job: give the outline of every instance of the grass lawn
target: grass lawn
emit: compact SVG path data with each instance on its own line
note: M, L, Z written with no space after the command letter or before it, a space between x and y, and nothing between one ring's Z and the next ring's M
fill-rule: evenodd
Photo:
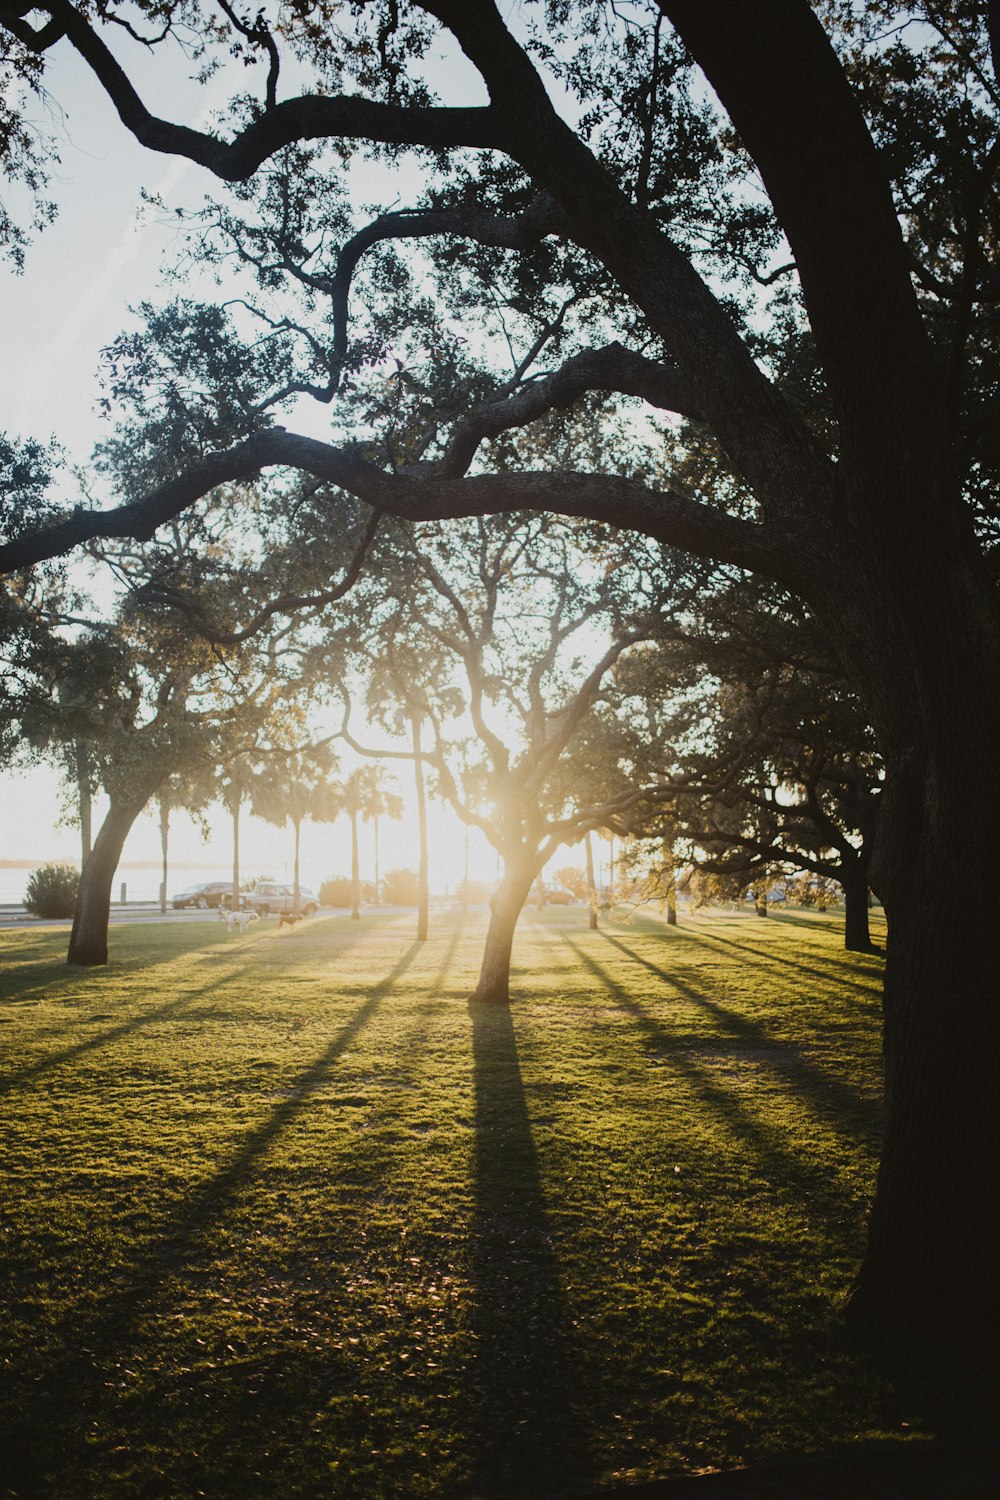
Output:
M652 917L588 932L582 909L527 912L516 945L513 1008L468 1008L485 925L480 917L440 916L428 944L413 943L411 916L319 919L279 935L269 923L230 939L218 923L114 929L108 969L72 972L63 965L65 932L0 932L0 1074L3 1078L1 1495L64 1498L558 1496L617 1482L914 1431L897 1397L842 1334L835 1311L859 1257L879 1119L879 960L844 953L836 918L703 913L670 930Z

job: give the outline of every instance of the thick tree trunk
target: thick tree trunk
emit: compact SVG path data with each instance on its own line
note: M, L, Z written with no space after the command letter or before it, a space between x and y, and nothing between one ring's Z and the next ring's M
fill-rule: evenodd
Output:
M857 870L842 871L839 878L844 893L845 905L845 948L849 951L872 953L877 951L870 938L869 923L869 893L866 867Z
M352 855L351 878L351 921L359 921L361 917L360 903L361 899L358 824L358 815L356 811L350 813L352 845L351 850Z
M994 771L1000 738L1000 639L989 582L980 589L946 532L914 529L897 543L906 555L878 562L881 591L859 566L852 615L841 610L840 624L853 627L843 650L862 682L888 767L870 873L888 921L884 1007L885 1137L866 1253L850 1306L866 1323L943 1348L991 1350L1000 1333L1000 986L996 957L995 871L1000 829L1000 788ZM868 599L876 599L882 628L866 609Z
M145 801L112 804L94 843L91 853L82 870L76 907L67 956L68 965L97 966L108 963L108 927L113 880L119 864L125 839L144 805Z
M982 938L996 927L994 888L995 854L974 869L957 840L945 861L932 857L924 839L925 853L913 849L914 873L923 888L905 900L889 900L884 1045L886 1108L885 1136L865 1258L850 1301L850 1311L868 1326L921 1341L944 1352L976 1350L993 1355L1000 1332L1000 1108L1000 996L994 943Z
M478 983L470 999L474 1002L509 1004L509 982L511 955L516 926L538 871L534 862L507 866L494 898Z
M419 839L417 942L427 941L429 925L429 874L426 797L423 769L420 722L416 717L411 720Z
M588 898L588 925L591 930L596 930L598 926L598 910L592 844L589 830L585 836L586 874Z

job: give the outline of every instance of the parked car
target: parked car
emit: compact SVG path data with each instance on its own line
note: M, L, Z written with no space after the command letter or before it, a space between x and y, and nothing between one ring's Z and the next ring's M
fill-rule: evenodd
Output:
M576 898L567 888L555 885L544 885L542 889L543 893L543 904L567 905L572 903Z
M256 911L261 917L265 917L270 913L288 912L294 910L294 886L287 884L280 884L273 882L257 882L251 890L243 895L243 907ZM319 901L314 892L300 884L299 891L299 911L306 916L312 916L319 908Z
M173 909L182 909L195 906L200 909L217 908L224 903L228 904L232 891L232 881L217 881L194 885L178 893L171 898Z

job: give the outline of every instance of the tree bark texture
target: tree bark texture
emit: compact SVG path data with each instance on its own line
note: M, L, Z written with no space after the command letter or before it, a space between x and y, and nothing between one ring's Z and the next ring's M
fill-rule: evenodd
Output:
M512 863L506 865L505 872L494 897L478 983L470 999L474 1002L509 1004L509 986L511 955L517 922L528 899L538 869L534 862Z
M98 966L108 963L108 928L113 880L119 864L125 839L146 802L112 803L95 841L91 853L82 870L75 913L67 956L67 964L77 966Z

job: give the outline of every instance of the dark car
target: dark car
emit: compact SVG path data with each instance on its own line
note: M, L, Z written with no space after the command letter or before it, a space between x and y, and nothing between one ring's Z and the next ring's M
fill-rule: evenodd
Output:
M215 908L228 903L232 892L232 882L223 882L217 881L195 885L186 889L172 897L172 905L174 909L193 907L201 909Z
M573 903L576 898L569 890L564 887L555 885L546 885L542 887L543 897L543 904L566 905Z

